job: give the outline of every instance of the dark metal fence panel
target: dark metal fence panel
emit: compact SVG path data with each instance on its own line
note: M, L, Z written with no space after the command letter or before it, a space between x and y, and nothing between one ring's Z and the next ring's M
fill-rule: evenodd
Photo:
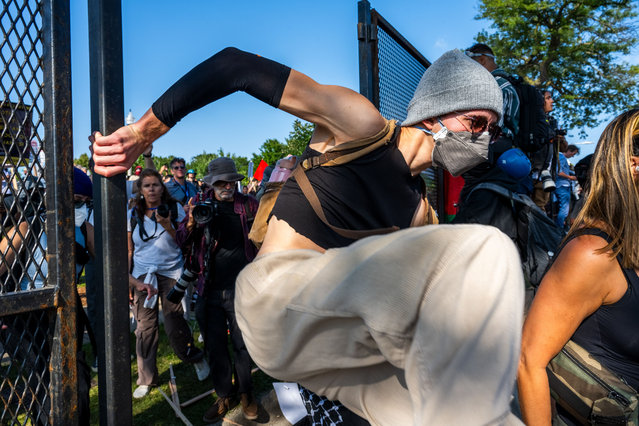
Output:
M366 0L360 0L358 4L358 31L360 63L360 92L370 100L380 111L385 118L401 121L405 120L407 107L418 84L425 70L431 63L375 10L370 8L370 3ZM444 217L443 207L442 171L434 167L425 171L422 175L426 182L429 200L437 212L440 218Z
M94 175L94 195L96 219L95 236L96 258L101 259L96 268L96 277L104 279L95 286L99 290L98 310L104 313L98 317L99 375L100 423L104 425L132 424L132 413L129 334L129 313L127 304L121 302L128 299L128 274L125 176L122 174L111 178ZM121 2L117 0L89 0L89 24L90 30L89 45L91 61L91 127L107 135L124 125L121 12Z
M53 0L4 0L0 13L0 30L2 34L0 45L0 137L2 189L0 193L0 334L0 424L77 424L76 367L75 280L72 187L71 91L70 73L69 2Z

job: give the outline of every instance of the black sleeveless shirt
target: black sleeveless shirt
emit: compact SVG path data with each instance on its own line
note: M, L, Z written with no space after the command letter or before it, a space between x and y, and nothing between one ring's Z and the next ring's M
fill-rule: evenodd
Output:
M627 383L635 389L639 389L639 277L633 268L621 268L628 285L627 291L618 302L607 305L603 305L583 321L577 329L571 339L588 351L605 366L626 380ZM584 230L585 234L596 235L610 242L611 238L603 231L594 228ZM619 254L617 261L621 267L621 259Z
M308 178L319 199L328 221L331 225L352 230L367 230L397 226L401 228L409 227L422 195L424 182L420 176L412 176L403 156L393 141L361 157L342 165L311 169L306 172ZM279 219L285 221L300 234L305 236L324 249L347 246L354 241L336 234L318 218L295 179L291 176L283 186L271 213ZM321 154L308 146L302 155L303 159Z

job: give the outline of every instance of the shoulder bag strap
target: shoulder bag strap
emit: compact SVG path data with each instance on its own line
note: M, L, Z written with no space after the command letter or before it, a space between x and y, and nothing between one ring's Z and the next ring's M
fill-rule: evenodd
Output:
M293 173L299 186L316 214L324 224L343 237L351 239L358 239L370 236L385 234L399 230L399 227L395 226L387 228L381 228L373 230L352 230L333 226L328 221L322 209L320 201L310 183L302 167L298 166L293 172Z

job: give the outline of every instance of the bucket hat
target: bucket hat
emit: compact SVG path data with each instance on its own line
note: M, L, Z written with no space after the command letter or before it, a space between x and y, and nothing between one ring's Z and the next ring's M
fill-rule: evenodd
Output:
M235 182L244 179L244 175L238 173L236 167L235 163L231 158L223 157L219 157L210 162L207 169L208 174L203 177L204 182L210 185L214 185L217 181Z

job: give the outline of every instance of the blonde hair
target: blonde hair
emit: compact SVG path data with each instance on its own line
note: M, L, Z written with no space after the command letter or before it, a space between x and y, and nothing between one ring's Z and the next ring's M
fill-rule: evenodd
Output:
M585 203L570 230L568 236L576 232L578 228L598 227L603 229L613 240L599 251L599 255L610 251L612 257L622 254L624 268L639 268L639 246L638 242L639 228L639 187L632 170L632 156L639 156L639 109L633 109L618 116L606 127L599 140L591 166L589 180L589 189Z

